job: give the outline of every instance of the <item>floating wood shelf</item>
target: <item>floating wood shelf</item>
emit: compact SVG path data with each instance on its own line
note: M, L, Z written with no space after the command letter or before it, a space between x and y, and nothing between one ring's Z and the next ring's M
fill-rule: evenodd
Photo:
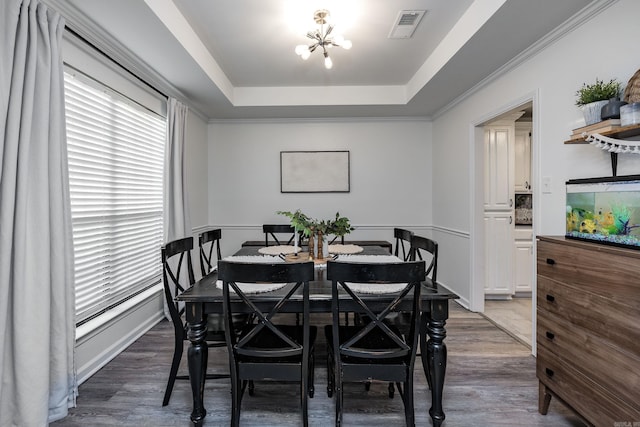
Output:
M632 124L634 125L622 126L603 126L599 128L593 128L589 133L597 133L601 135L619 139L632 137L640 135L640 124ZM581 134L584 130L577 135L575 135L570 139L565 141L564 144L587 144L586 140ZM575 129L574 134L581 129Z

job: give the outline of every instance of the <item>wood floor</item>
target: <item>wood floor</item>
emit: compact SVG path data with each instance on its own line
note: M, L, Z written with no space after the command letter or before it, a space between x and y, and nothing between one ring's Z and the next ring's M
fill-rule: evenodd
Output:
M583 426L579 419L556 400L552 400L548 415L542 416L537 411L538 384L535 375L535 361L528 348L481 316L467 311L452 302L450 319L447 324L448 363L444 397L445 427L524 426ZM177 381L169 406L163 408L161 404L172 353L172 327L164 320L79 387L77 405L65 419L52 423L53 427L82 426L188 426L191 407L190 387L188 381ZM301 426L297 387L292 384L257 383L255 397L246 396L243 400L241 426ZM393 400L387 397L386 384L374 383L367 394L359 383L346 386L344 426L388 427L404 425L403 407L398 395ZM319 333L318 360L316 366L316 393L309 405L310 426L333 426L334 414L333 400L326 397L326 377L324 337ZM205 406L208 412L205 426L229 426L230 398L228 380L207 381L205 392ZM416 426L431 426L429 415L430 396L421 366L417 362L415 376ZM227 371L225 349L209 349L209 371Z
M484 314L482 315L530 348L532 344L532 298L514 298L510 300L485 300Z

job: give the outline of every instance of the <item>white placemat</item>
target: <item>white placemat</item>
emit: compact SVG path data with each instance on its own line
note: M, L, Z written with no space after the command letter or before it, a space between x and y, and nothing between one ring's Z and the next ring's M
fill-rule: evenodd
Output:
M276 246L271 246L263 247L258 250L259 253L267 255L291 254L295 253L295 247L288 245L280 245ZM298 252L300 252L300 247L298 247Z
M280 289L287 285L289 283L243 283L237 282L237 284L244 293L249 294L253 294L269 292ZM220 280L216 280L216 286L219 290L223 288L223 282ZM230 291L235 293L234 288L230 287Z
M346 284L355 292L359 293L376 294L383 294L401 292L407 285L407 283L387 283L383 284L373 283L357 283L347 282ZM375 263L402 263L401 259L392 255L340 255L336 260L346 262Z
M246 293L259 293L270 292L281 288L287 285L287 283L237 283L240 288ZM281 258L277 256L248 256L229 256L224 258L224 260L229 261L245 263L284 263L285 261ZM222 289L223 285L222 281L219 280L215 282L217 288ZM231 292L234 292L232 288L230 288Z
M334 254L356 254L362 252L363 248L360 246L352 244L333 244L328 246L329 253Z

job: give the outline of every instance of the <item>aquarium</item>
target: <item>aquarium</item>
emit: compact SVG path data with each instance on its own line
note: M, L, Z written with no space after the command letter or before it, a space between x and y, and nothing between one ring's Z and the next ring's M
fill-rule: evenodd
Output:
M592 241L601 243L640 249L640 175L572 180L566 182L566 237Z

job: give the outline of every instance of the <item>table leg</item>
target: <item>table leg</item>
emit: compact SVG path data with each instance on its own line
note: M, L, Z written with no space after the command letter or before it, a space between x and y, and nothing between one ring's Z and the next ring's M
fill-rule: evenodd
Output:
M427 343L428 372L427 376L430 380L431 391L432 395L432 406L429 412L431 416L434 427L440 427L445 419L442 403L446 367L447 351L444 342L446 335L445 324L448 317L448 300L435 300L430 302L431 308L427 320L427 332L429 339Z
M207 331L206 326L206 315L205 317L189 322L187 336L191 343L188 352L188 366L193 398L193 409L191 415L191 421L197 426L201 425L206 415L206 411L204 407L203 400L204 389L206 374L206 368L208 360L208 351L207 344L205 339Z

